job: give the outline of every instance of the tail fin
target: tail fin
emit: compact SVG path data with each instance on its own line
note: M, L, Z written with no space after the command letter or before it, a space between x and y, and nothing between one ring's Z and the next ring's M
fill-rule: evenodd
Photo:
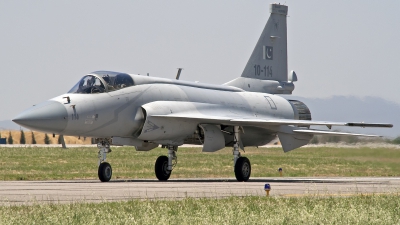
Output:
M274 94L291 94L294 89L294 85L293 82L297 81L297 74L292 70L288 77L287 48L287 31L286 18L288 10L288 6L277 4L270 4L270 12L271 14L259 39L247 64L241 76L223 85L238 87L251 92L260 92Z
M286 18L288 10L288 7L284 5L270 4L270 12L271 14L250 58L241 76L242 77L265 80L288 81L287 56L287 29Z

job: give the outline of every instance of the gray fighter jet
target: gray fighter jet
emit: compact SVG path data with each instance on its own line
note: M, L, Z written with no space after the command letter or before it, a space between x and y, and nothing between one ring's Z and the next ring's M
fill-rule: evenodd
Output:
M323 125L331 129L332 126L392 127L391 124L352 123L340 122L313 121L308 107L302 102L295 100L288 100L276 94L291 94L297 77L294 71L287 72L287 35L286 20L288 9L286 5L270 4L271 14L250 58L241 76L222 85L214 85L107 71L96 71L85 76L67 93L31 107L17 116L13 121L29 129L61 135L82 136L96 138L99 151L99 161L98 176L101 181L109 181L112 176L112 169L110 164L106 162L106 156L110 151L110 145L124 146L135 146L137 151L148 151L159 146L169 149L167 156L159 156L155 163L155 175L160 180L168 180L176 163L178 146L185 144L202 144L204 152L215 152L227 146L233 147L233 166L235 175L238 181L247 181L251 174L251 165L249 159L241 156L240 149L249 146L263 146L278 136L285 153L308 143L314 135L350 135L373 136L311 129L310 126Z

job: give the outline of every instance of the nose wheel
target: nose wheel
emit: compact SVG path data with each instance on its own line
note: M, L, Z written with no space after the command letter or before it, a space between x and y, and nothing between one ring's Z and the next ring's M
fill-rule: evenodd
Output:
M173 168L176 164L177 162L177 158L176 154L178 147L179 146L174 146L170 145L172 146L168 146L168 157L166 156L159 156L156 161L155 164L155 174L158 180L161 181L167 181L169 178L172 172Z
M168 180L170 176L172 171L170 170L168 170L168 157L166 156L159 156L156 161L155 164L155 174L158 180L163 181L164 181Z
M112 168L110 164L106 162L102 162L99 166L98 171L98 176L101 182L107 182L111 179L112 175Z

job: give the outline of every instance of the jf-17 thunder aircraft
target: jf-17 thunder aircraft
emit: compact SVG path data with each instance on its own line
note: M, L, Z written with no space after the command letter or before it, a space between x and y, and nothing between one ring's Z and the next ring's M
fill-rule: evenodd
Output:
M13 121L20 125L32 130L62 135L93 137L97 142L99 163L98 176L103 183L109 181L112 176L112 166L106 162L106 155L111 152L110 145L123 146L134 146L137 151L148 151L160 146L167 149L167 156L159 156L155 162L155 175L161 181L168 180L177 161L177 147L186 144L195 144L202 145L202 152L214 152L226 147L233 147L233 165L235 177L239 181L247 181L251 174L251 165L248 158L241 156L240 150L248 146L263 146L278 136L285 153L305 145L316 135L341 135L374 136L330 131L333 126L368 127L392 127L392 124L374 123L358 123L313 121L308 107L301 101L285 99L277 94L291 94L294 89L294 82L298 80L295 71L287 72L287 20L288 6L278 4L270 4L270 16L260 37L240 77L221 85L216 85L108 71L97 71L84 76L69 92L36 105L20 113ZM318 130L309 128L316 125L328 126L329 130Z

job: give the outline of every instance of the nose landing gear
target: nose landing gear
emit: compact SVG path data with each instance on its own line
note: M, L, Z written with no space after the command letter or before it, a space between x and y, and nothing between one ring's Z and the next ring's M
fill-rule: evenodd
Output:
M159 156L156 161L155 164L155 174L158 180L160 181L164 181L168 180L172 172L173 168L176 164L177 162L177 158L176 154L178 147L179 146L174 146L170 145L172 146L168 146L168 157L166 156Z
M111 179L112 175L112 169L111 165L107 162L106 161L106 154L111 152L109 141L108 139L99 139L97 146L99 150L98 155L99 160L98 165L99 165L98 170L98 176L101 182L107 182Z

